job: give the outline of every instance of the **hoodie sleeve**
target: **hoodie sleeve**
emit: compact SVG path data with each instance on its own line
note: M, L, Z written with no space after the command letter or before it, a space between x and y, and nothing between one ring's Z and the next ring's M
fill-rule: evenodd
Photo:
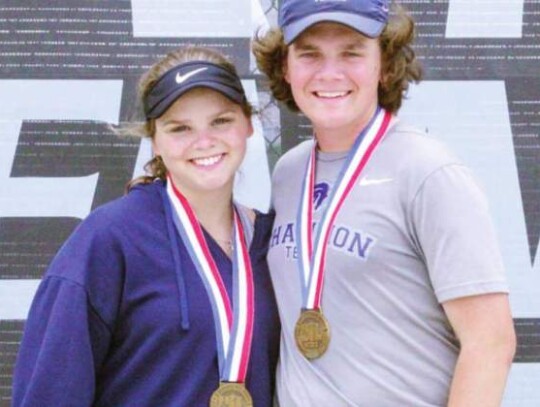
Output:
M77 283L61 277L51 276L42 281L34 299L25 327L25 331L18 356L13 383L13 407L63 406L76 407L91 406L94 398L96 372L104 359L111 337L109 329L90 304L85 288Z
M122 294L124 262L122 249L116 226L111 220L110 212L97 210L79 225L54 258L36 293L27 319L14 373L13 384L13 407L68 407L82 407L91 406L94 400L97 375L109 348Z

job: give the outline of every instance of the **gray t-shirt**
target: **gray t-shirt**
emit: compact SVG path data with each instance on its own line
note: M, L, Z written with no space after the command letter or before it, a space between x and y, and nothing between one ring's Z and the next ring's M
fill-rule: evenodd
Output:
M371 407L422 406L445 406L459 348L458 341L440 304L449 300L470 295L508 291L502 262L486 199L469 171L438 142L417 131L398 122L384 138L337 215L329 240L322 303L322 309L330 324L331 340L328 350L320 359L308 361L296 350L294 328L301 310L301 291L295 242L295 226L302 181L312 142L303 143L284 155L277 164L273 177L273 204L277 214L270 245L269 263L282 322L282 343L277 378L277 394L281 407L367 406ZM318 154L314 198L314 223L318 222L347 154Z

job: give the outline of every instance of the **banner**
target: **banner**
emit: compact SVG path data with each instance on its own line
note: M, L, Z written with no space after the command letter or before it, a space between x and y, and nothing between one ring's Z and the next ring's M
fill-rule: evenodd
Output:
M131 120L137 114L135 87L141 74L169 51L189 44L212 47L228 55L236 65L250 99L262 113L254 121L255 135L249 140L248 155L235 186L237 195L243 203L267 211L270 197L270 172L279 156L312 134L307 120L273 101L250 53L250 37L257 28L276 24L277 0L194 1L182 0L67 0L60 2L49 0L0 0L0 407L10 406L12 370L29 306L40 279L57 250L79 222L95 208L123 194L125 182L142 172L142 166L150 156L149 143L113 135L108 126ZM518 349L503 404L507 407L532 407L540 404L540 257L540 47L540 2L536 0L460 0L430 1L413 0L401 2L416 18L418 32L416 50L425 68L425 81L412 87L399 116L445 141L477 174L488 194L511 287L511 301L518 338Z

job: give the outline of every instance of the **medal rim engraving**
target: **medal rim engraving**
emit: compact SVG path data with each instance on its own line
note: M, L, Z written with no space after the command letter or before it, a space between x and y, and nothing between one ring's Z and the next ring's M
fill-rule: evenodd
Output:
M330 340L330 327L326 318L323 314L321 310L309 309L303 309L296 324L294 333L296 345L299 350L307 359L311 360L319 358L324 355L328 348ZM319 330L322 336L320 344L317 348L307 348L302 344L300 331L301 327L306 324L308 320L316 320L318 325L320 326Z
M230 382L220 382L219 387L213 393L211 397L209 406L214 407L227 406L227 404L223 404L223 402L221 402L221 398L226 396L229 393L233 393L237 395L240 399L241 407L253 407L253 401L250 393L246 388L244 383ZM235 407L239 405L236 403L231 406Z

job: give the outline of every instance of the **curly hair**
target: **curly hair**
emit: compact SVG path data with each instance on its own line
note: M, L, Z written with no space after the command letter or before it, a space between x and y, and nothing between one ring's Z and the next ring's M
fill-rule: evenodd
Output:
M219 65L228 70L235 75L238 75L234 64L228 60L225 56L216 51L207 48L191 46L175 50L169 53L162 59L157 62L141 77L138 87L138 103L142 106L143 102L157 81L168 71L181 64L192 61L204 61L213 63ZM145 164L144 169L147 174L131 180L126 186L126 193L134 186L141 183L145 184L150 183L157 179L166 180L167 169L163 161L160 156L155 156ZM147 119L142 122L123 123L120 127L113 129L115 133L121 136L134 136L153 139L155 135L155 119ZM241 106L243 112L247 117L251 117L254 110L252 106L249 102L245 101Z
M381 79L378 89L378 101L381 106L392 113L397 113L408 90L410 82L419 82L422 77L422 68L411 45L415 37L414 20L401 6L394 5L388 23L378 39L381 49L382 64L381 71ZM258 31L252 43L252 49L259 69L266 75L270 89L275 99L283 103L293 111L300 111L293 97L291 87L285 79L284 63L287 57L288 48L284 41L281 29L273 28L263 35Z

